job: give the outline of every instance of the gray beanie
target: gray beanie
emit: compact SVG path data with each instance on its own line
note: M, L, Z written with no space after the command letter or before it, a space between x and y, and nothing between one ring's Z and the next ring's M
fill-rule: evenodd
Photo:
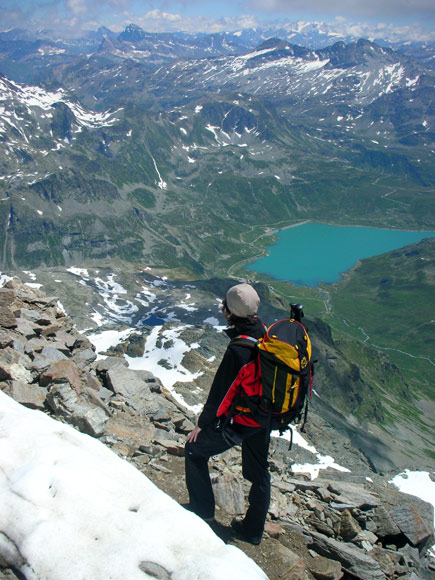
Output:
M260 303L260 299L257 293L253 287L246 283L241 283L229 289L225 299L228 310L237 317L244 318L257 314L258 308Z

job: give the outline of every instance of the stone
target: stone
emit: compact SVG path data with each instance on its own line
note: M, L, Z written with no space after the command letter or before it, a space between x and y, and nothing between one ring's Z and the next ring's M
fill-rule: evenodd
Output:
M45 370L47 370L52 363L46 358L38 354L35 354L33 360L28 366L29 369L35 377L36 380Z
M357 521L352 515L349 510L345 510L341 515L340 528L340 534L341 538L345 541L349 541L356 537L361 530L361 528Z
M62 352L55 348L50 346L46 346L41 350L41 355L43 356L52 362L54 362L62 360L68 360L68 357L63 354Z
M267 521L265 524L264 530L271 538L278 539L281 535L285 533L284 529L277 523Z
M32 322L28 320L24 319L18 318L15 325L16 331L26 338L31 338L36 336L37 332L37 326Z
M71 350L76 342L77 336L73 335L71 332L68 332L62 328L59 332L56 333L56 339L59 341L63 342L69 350Z
M22 307L24 308L20 308L17 314L17 317L24 318L35 323L37 323L41 316L41 313L38 311L26 308Z
M159 438L155 438L152 442L162 446L166 450L168 454L180 457L184 457L185 453L185 449L184 445L172 440Z
M305 564L302 558L297 555L287 547L279 543L276 545L276 554L275 556L277 568L281 570L280 580L301 580L305 571Z
M14 339L14 335L8 332L3 329L0 329L0 348L3 349L7 347L8 346L12 345Z
M368 543L372 545L376 544L377 540L378 542L378 537L373 533L368 530L360 530L358 533L352 540L353 543L364 543L365 545Z
M213 489L216 503L219 507L224 508L227 513L235 515L242 514L245 512L245 505L243 488L239 478L231 474L228 473L223 475L219 475L213 482Z
M36 331L40 336L44 336L46 337L55 335L62 327L61 323L56 323L46 326L39 326L39 327Z
M379 546L374 546L368 553L368 555L375 559L379 563L382 570L388 577L392 577L395 571L395 558L392 557L389 551L385 550Z
M272 479L271 483L272 487L273 487L279 490L280 492L285 493L292 493L296 488L294 484L283 481L279 479Z
M156 378L149 372L129 369L120 365L110 369L106 375L107 385L114 393L122 395L129 403L129 405L139 413L145 412L146 403L152 398L149 382Z
M311 531L310 533L312 540L311 547L322 556L339 561L348 573L362 580L386 580L385 575L377 561L369 556L361 549L351 544L340 542L332 538L329 538L320 533Z
M35 337L27 340L25 350L26 353L29 354L37 352L41 352L44 347L49 345L49 344L46 339L37 337Z
M12 305L15 299L16 295L14 290L7 287L6 283L5 286L0 288L0 309L7 307Z
M17 363L6 363L0 360L0 381L14 380L21 381L25 383L33 383L33 378L30 371L21 364Z
M272 492L271 501L269 507L269 514L275 519L279 519L284 518L291 514L294 515L298 510L297 506L289 497L284 494L278 493L273 489Z
M96 406L92 407L85 400L81 399L75 390L67 383L56 384L49 390L46 400L50 408L55 412L56 416L61 417L68 423L78 427L80 431L95 437L102 436L105 432L105 426L109 418L103 409Z
M416 546L431 537L432 531L423 520L415 506L410 503L406 505L401 505L394 507L390 510L390 515L402 532L413 545Z
M177 416L171 418L174 424L176 431L182 434L187 434L191 432L194 428L195 427L194 423L187 418L182 415L175 415Z
M90 349L83 349L85 350L81 350L74 353L73 357L77 364L84 365L88 366L89 365L94 361L96 360L97 356L94 350Z
M68 383L79 395L82 391L82 383L77 365L72 361L67 359L58 361L50 365L44 373L40 377L40 386L48 386L52 384L63 383Z
M45 409L45 401L47 394L47 389L34 385L30 385L19 380L12 380L10 388L10 395L18 402L29 408L43 410Z
M167 570L160 565L156 563L147 561L144 561L139 564L139 569L143 572L149 576L158 580L171 580L172 574Z
M16 327L17 325L17 320L11 311L7 308L0 307L0 325L1 327L11 329Z
M97 360L94 367L98 375L106 375L107 371L115 367L119 366L128 367L128 362L122 357L109 356L104 359Z
M328 559L316 554L314 557L307 559L307 566L309 571L316 580L340 580L344 574L341 563L335 560Z
M376 525L376 529L372 530L378 537L382 538L391 536L395 536L401 533L400 529L393 519L390 514L384 506L380 505L375 508L371 517L371 521Z
M344 504L348 507L353 508L369 509L378 506L381 502L378 496L368 490L365 489L359 485L347 482L330 482L329 489L334 495L334 504Z
M108 420L106 427L106 435L121 439L130 439L136 442L137 447L140 449L147 446L151 446L152 441L156 435L156 429L145 417L126 419L116 417L118 416L113 416Z

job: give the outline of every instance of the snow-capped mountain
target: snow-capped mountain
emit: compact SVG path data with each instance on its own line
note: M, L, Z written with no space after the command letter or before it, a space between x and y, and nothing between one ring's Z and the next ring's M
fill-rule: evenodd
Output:
M108 111L102 112L89 111L62 89L52 92L36 86L23 85L0 76L0 138L6 146L3 150L2 159L3 170L0 180L5 183L26 176L25 166L31 167L32 161L38 160L39 171L27 173L27 183L34 183L35 176L40 176L45 163L42 158L69 145L76 139L77 134L90 129L94 130L109 127L119 120L116 113Z
M433 97L434 73L411 59L365 40L313 50L272 38L244 54L206 58L185 58L151 65L129 59L113 61L97 53L70 66L54 67L47 72L45 88L0 78L0 118L3 201L0 209L9 228L3 253L5 266L19 259L35 266L36 262L73 264L78 256L129 256L134 259L152 256L166 266L180 263L201 272L212 265L225 270L246 222L273 225L285 219L303 219L330 216L335 202L342 204L344 186L349 206L344 212L359 224L373 189L368 187L358 194L361 183L376 183L384 172L423 187L432 181ZM407 227L430 227L430 214L420 206L406 215ZM405 218L397 204L386 214L391 226L403 223ZM375 209L370 215L370 222L385 225L385 212ZM237 207L236 223L230 226L227 216ZM413 190L405 187L408 202L414 207ZM263 209L260 216L247 191ZM246 247L238 251L247 256L254 250ZM232 200L226 199L226 191L234 191ZM54 236L47 246L47 230ZM418 203L430 203L426 197Z

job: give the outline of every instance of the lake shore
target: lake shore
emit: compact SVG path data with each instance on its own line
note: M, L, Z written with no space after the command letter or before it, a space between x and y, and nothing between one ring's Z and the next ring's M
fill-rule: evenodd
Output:
M321 283L332 284L338 282L363 259L394 251L406 246L419 243L424 239L435 237L435 232L381 228L374 228L369 226L339 225L304 220L303 222L289 224L281 228L268 231L264 235L276 236L274 242L266 246L260 257L253 258L243 265L243 269L265 275L276 280L289 281L298 286L316 287ZM300 226L304 226L303 234L289 232Z

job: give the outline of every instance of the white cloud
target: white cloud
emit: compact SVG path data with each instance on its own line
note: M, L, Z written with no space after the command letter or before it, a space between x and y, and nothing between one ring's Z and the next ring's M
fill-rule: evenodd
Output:
M85 14L89 11L88 10L87 0L67 0L66 5L67 9L75 16L80 16Z
M362 2L358 0L330 0L326 2L322 0L304 0L302 7L300 0L245 0L245 7L255 12L259 10L264 13L287 14L305 12L311 12L318 15L320 14L339 15L353 17L390 17L395 18L410 17L416 20L422 18L434 18L435 6L433 0L393 0L366 0Z

